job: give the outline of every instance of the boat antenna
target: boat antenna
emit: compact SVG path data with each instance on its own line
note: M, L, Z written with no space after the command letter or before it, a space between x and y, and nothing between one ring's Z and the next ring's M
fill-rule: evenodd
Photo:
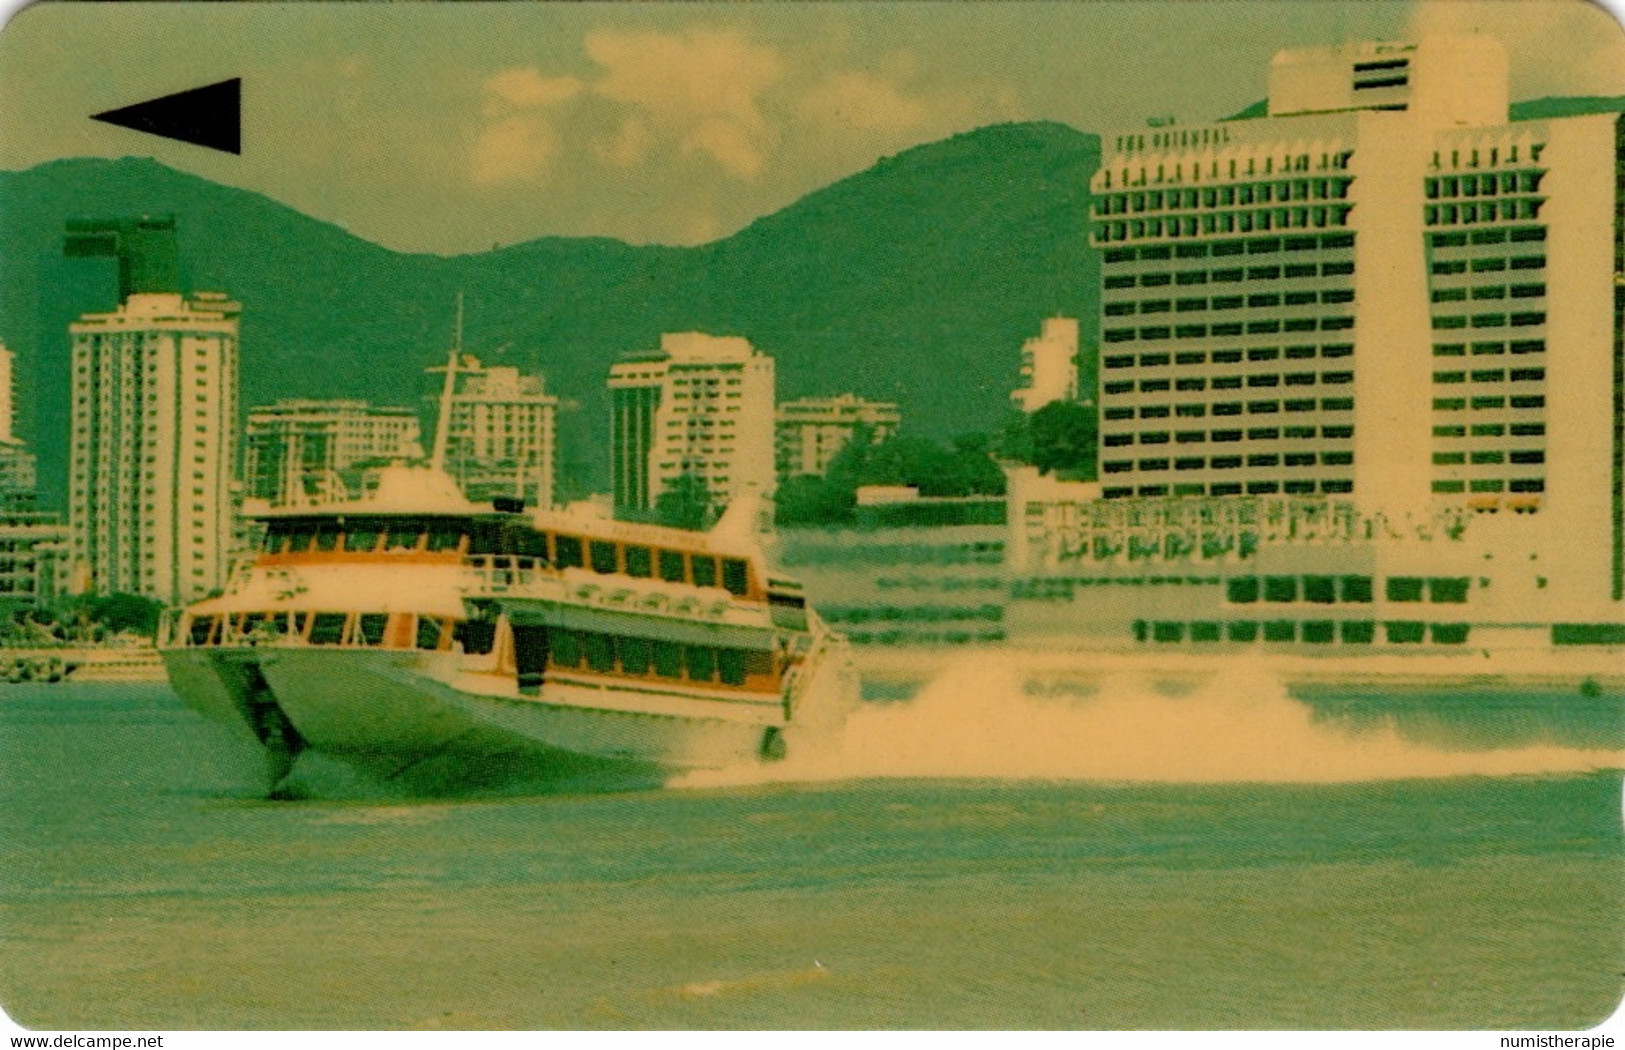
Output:
M441 394L432 455L430 463L431 470L444 472L447 450L452 400L454 395L456 370L461 357L463 334L463 293L459 290L456 300L456 318L452 343Z

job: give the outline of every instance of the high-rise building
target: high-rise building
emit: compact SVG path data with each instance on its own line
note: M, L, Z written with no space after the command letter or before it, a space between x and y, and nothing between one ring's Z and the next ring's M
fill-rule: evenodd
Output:
M823 475L836 455L845 447L860 427L864 428L871 442L877 444L895 434L902 420L896 403L869 401L849 392L832 397L802 399L779 403L776 415L776 470L780 478L798 475Z
M1463 37L1398 44L1368 43L1282 52L1272 64L1267 117L1188 127L1159 127L1111 137L1094 181L1094 239L1102 253L1101 478L1104 498L1278 496L1346 502L1374 520L1423 522L1453 512L1519 514L1542 562L1563 563L1574 601L1619 601L1625 594L1625 489L1623 485L1621 316L1615 290L1621 268L1621 120L1617 112L1510 122L1505 53L1488 38Z
M1079 324L1076 318L1055 317L1044 320L1040 335L1026 341L1022 348L1021 378L1023 386L1011 392L1013 406L1023 413L1031 413L1055 401L1074 401L1079 398L1077 357L1079 348Z
M232 529L231 490L234 471L239 305L219 293L136 292L111 312L87 314L72 324L73 394L69 506L73 568L79 587L103 593L126 592L175 603L196 599L223 585Z
M399 461L421 460L425 455L420 443L420 423L414 411L403 407L375 407L362 400L318 400L288 399L249 410L246 424L244 474L248 496L276 505L356 496L365 489L365 471Z
M16 511L30 509L34 504L37 480L35 458L16 434L14 414L15 398L13 372L13 354L0 342L0 510Z
M612 399L612 484L616 512L645 512L653 510L661 493L685 473L699 479L714 502L725 502L751 489L770 495L774 489L774 440L775 378L773 359L739 337L717 337L699 333L663 334L659 351L631 356L610 368L609 383Z
M558 398L546 393L544 378L525 374L513 366L482 366L477 358L465 354L456 372L456 383L450 404L445 466L470 500L483 501L499 496L519 496L532 506L550 507L554 500ZM443 366L428 371L443 371Z

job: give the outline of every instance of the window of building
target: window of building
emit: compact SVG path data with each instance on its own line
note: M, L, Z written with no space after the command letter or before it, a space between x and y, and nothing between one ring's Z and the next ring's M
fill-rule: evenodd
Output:
M1385 582L1385 591L1387 600L1393 602L1419 602L1423 600L1424 580L1418 577L1388 577Z

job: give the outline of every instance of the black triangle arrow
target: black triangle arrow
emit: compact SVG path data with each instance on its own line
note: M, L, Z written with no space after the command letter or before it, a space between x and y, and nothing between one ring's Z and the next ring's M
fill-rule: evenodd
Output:
M237 155L241 155L241 77L227 80L92 115L90 119Z

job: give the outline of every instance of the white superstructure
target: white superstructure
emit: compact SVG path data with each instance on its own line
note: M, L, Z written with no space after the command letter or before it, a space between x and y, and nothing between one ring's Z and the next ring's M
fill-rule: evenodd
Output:
M724 503L750 491L769 495L775 488L775 384L773 359L740 337L720 337L699 333L663 334L658 352L636 355L611 367L608 383L612 395L611 472L615 509L647 512L655 507L661 493L685 473L700 478L713 502Z
M87 314L72 324L73 395L69 506L74 572L80 589L138 594L173 604L193 600L223 586L232 529L231 490L235 459L239 305L218 293L132 293L115 311Z

